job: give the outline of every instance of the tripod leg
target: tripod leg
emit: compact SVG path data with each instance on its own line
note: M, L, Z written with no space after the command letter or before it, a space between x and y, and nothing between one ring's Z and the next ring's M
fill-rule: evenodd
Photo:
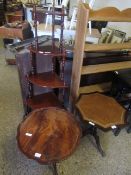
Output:
M92 129L92 134L95 140L96 144L98 150L102 156L103 158L105 155L105 153L102 149L100 142L99 136L97 134L97 129L98 128L94 127Z
M131 133L131 125L130 125L127 130L127 133Z
M116 129L113 129L113 132L115 136L118 136L121 130L118 126Z
M56 163L55 163L53 164L52 165L53 175L58 175Z

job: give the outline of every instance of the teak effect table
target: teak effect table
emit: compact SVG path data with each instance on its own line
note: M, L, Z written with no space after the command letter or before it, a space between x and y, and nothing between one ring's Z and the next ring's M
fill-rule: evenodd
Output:
M112 97L107 96L96 92L97 93L94 93L82 95L76 104L76 108L78 109L81 114L82 119L87 122L91 126L90 131L87 127L87 134L91 134L95 139L97 148L101 155L104 156L105 154L101 147L99 139L99 137L97 134L97 127L99 127L104 130L111 128L116 136L119 134L120 130L120 128L119 127L125 124L126 124L125 119L125 115L126 111L124 107L123 107Z
M55 108L50 108L46 109L43 109L35 110L29 114L25 120L19 125L17 139L20 150L25 154L28 158L33 159L43 164L51 164L53 168L53 175L57 175L57 172L56 163L66 158L72 154L76 147L79 141L81 135L81 131L78 124L74 118L71 113L68 112L63 109Z

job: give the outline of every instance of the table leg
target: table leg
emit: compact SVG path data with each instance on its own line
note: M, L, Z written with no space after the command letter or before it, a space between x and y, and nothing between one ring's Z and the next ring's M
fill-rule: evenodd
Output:
M97 127L93 126L89 127L91 128L87 128L89 129L85 132L88 134L92 135L94 138L96 143L97 149L100 153L103 158L105 156L105 152L103 150L101 146L99 137L97 133Z
M98 150L102 156L103 158L105 155L105 153L102 149L100 142L99 136L97 134L97 128L95 127L93 127L92 134L95 139L96 145Z
M122 129L118 127L112 130L115 136L118 136L121 130Z
M54 164L52 164L53 175L58 175L57 168L57 166L55 162Z
M131 133L131 125L130 125L127 130L127 133Z
M129 104L128 111L127 122L128 124L127 133L131 133L131 100Z

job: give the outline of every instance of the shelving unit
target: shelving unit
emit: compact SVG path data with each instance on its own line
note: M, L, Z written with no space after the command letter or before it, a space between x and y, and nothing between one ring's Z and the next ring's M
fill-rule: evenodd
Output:
M100 92L104 92L109 89L108 87L109 83L94 84L89 86L80 87L81 77L84 75L88 75L105 72L118 70L123 69L131 68L131 61L129 60L129 56L131 59L131 55L127 55L127 59L125 56L122 61L118 61L117 58L121 56L116 56L116 58L115 62L109 62L100 64L88 65L83 65L84 56L85 52L92 52L96 53L114 51L119 51L123 49L131 49L131 43L127 43L117 44L119 43L111 44L89 44L85 43L85 39L86 35L88 21L101 21L122 22L131 22L131 8L120 11L117 8L111 7L104 8L99 10L95 11L89 8L89 6L80 2L79 7L77 19L77 23L76 34L74 52L73 65L72 72L71 93L70 97L71 103L76 101L78 97L81 93L87 93L99 91Z
M63 101L64 89L68 87L67 86L64 80L64 70L66 54L63 43L63 35L64 13L64 8L62 8L62 12L58 14L61 16L61 33L59 43L57 43L55 38L54 31L54 25L55 15L57 15L57 12L55 12L55 8L53 7L51 13L50 11L48 15L52 15L52 38L49 44L43 45L37 44L39 43L37 33L37 22L36 7L35 5L33 11L34 16L35 36L35 44L29 47L30 53L32 70L31 71L27 77L29 89L29 95L26 101L27 107L27 114L31 110L42 108L53 107L63 107ZM52 66L51 64L52 70L50 71L46 71L42 70L45 72L39 73L37 70L37 57L38 53L43 55L43 59L48 59L48 57L51 57L52 61ZM39 95L34 95L34 85L47 89L50 89L50 91L46 93ZM60 91L61 88L63 92ZM58 62L56 65L56 61Z

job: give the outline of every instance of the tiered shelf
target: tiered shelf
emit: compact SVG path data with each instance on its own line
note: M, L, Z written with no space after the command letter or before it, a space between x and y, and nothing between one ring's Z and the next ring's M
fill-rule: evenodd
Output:
M48 92L50 93L46 93L34 96L34 97L27 99L27 105L33 110L35 109L46 108L54 106L52 107L58 107L62 108L63 106L60 102L57 97L53 92Z
M62 8L61 17L61 29L60 42L58 47L58 42L56 45L56 40L54 37L54 19L56 14L58 15L54 10L52 7L52 12L49 12L48 15L51 14L52 16L52 38L50 43L48 40L48 43L43 45L39 43L37 33L37 24L36 7L34 7L34 18L35 22L34 27L35 25L35 43L29 47L31 58L31 62L32 70L27 77L29 88L29 96L26 101L26 106L32 110L41 108L56 107L63 108L62 96L65 94L61 92L68 87L67 86L64 80L64 70L65 58L66 54L63 45L63 29L64 15L64 11ZM43 67L43 72L38 74L37 69L37 58L38 54L42 54L43 55L42 59L48 59L48 57L53 60L52 61L52 65L50 65L51 69L50 71L44 71L44 64ZM40 87L45 88L45 89L47 93L42 94L38 95L35 95L34 90L34 85ZM56 62L55 59L58 59L59 61L58 65L59 67L56 73ZM60 73L58 75L57 72L58 72ZM62 91L59 90L62 89ZM28 111L26 112L31 112L29 111Z
M28 78L28 79L31 83L42 87L55 88L62 88L67 87L67 86L64 81L62 81L58 75L54 72L46 72L42 73L34 75L30 75Z
M30 46L29 49L31 52L36 53L47 55L52 56L56 57L54 56L63 56L64 52L61 53L59 48L55 46L54 48L50 45L46 45L48 46L38 46L38 48L35 46Z

